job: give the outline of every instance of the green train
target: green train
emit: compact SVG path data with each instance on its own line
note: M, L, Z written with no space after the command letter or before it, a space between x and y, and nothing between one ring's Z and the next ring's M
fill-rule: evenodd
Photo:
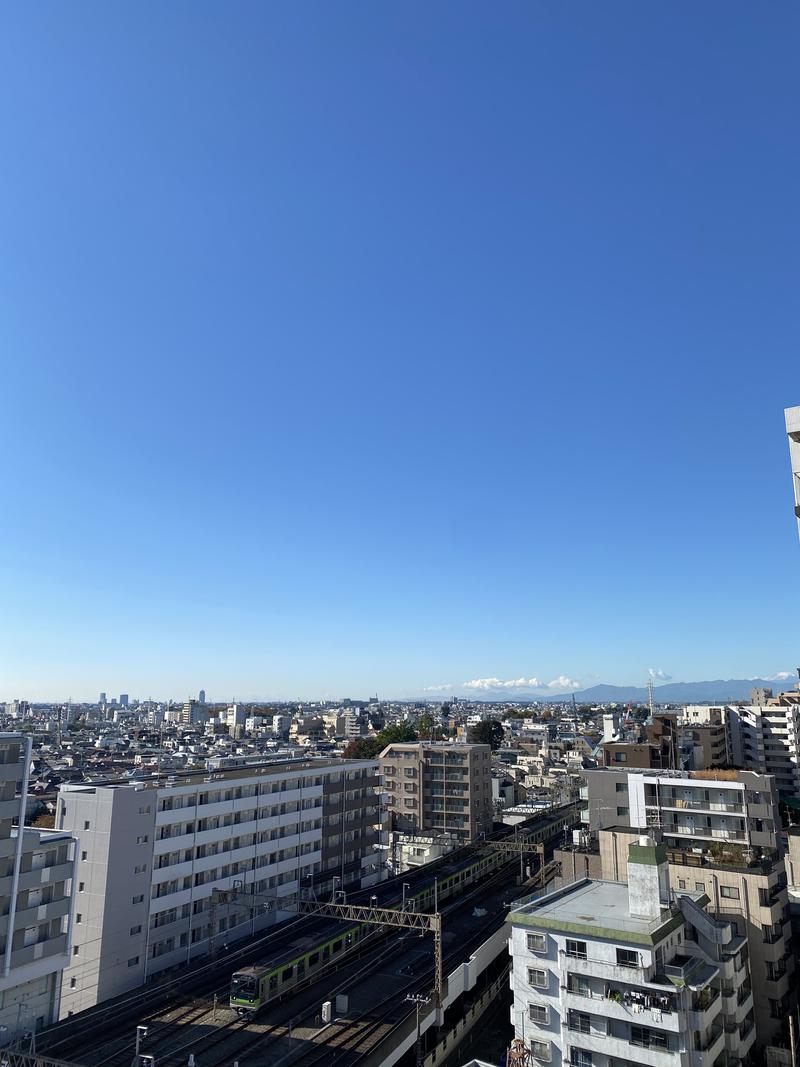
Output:
M308 946L308 936L278 952L264 963L240 969L232 975L229 1005L242 1016L254 1015L267 1004L315 978L337 964L370 938L379 938L381 927L330 919L321 929L313 946ZM458 895L471 884L482 879L517 858L499 850L467 857L443 866L436 876L430 876L405 897L408 910L424 912L433 910L435 894L440 903ZM527 841L537 843L550 839L561 829L571 824L575 817L575 805L566 805L545 820L534 831L526 830ZM381 907L399 908L401 902L396 894L387 901L381 900Z
M331 920L319 934L319 940L311 947L290 946L264 963L240 969L232 975L229 1006L243 1016L254 1014L270 1002L279 998L339 963L368 939L379 936L381 927ZM486 855L468 858L444 870L435 883L433 878L428 879L412 893L406 896L406 907L410 910L425 912L433 907L435 894L441 903L457 895L472 883L487 876L509 861L508 857L497 851ZM401 902L395 899L383 906L397 908Z

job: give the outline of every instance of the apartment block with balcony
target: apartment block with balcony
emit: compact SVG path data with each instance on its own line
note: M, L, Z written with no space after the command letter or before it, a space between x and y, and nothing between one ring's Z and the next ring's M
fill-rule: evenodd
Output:
M336 887L365 888L384 877L378 843L382 816L379 804L377 762L320 759L265 762L206 774L189 773L127 782L83 783L62 787L58 805L58 823L75 831L79 852L71 965L65 973L60 1016L65 1017L135 987L168 970L183 967L222 944L250 936L291 915L289 898L301 891L328 898ZM211 909L213 890L239 889L240 900Z
M31 742L28 736L3 733L0 737L0 952L2 960L0 975L0 1045L4 1045L48 1025L57 1019L63 972L70 962L70 908L75 862L75 840L69 833L24 828L28 775L31 758Z
M489 745L475 744L448 744L422 743L392 743L380 753L380 770L387 806L397 831L416 834L432 832L451 834L461 842L473 840L491 831L493 820L491 749Z
M669 847L696 847L700 849L736 844L743 850L776 850L776 832L780 827L776 782L772 776L746 771L713 770L697 772L630 772L608 769L584 771L583 818L592 834L608 826L628 826L638 829L657 828Z
M706 891L711 899L710 912L735 924L739 933L747 938L755 986L755 1016L759 1043L770 1043L779 1032L782 1018L796 999L793 983L795 964L792 948L786 868L781 854L775 778L747 771L715 771L657 775L604 771L586 771L584 820L599 843L601 877L626 881L626 851L630 842L645 829L662 839L668 850L673 887Z
M753 985L753 1007L757 1038L759 1044L770 1044L779 1037L783 1018L796 1004L795 974L796 963L792 944L790 906L784 860L776 855L746 862L739 852L720 852L716 858L708 851L700 853L695 848L667 848L671 884L678 893L699 892L709 896L708 912L719 920L729 923L746 942ZM600 877L626 880L629 869L627 859L629 845L637 839L637 830L620 827L601 831L599 837Z
M710 1067L718 1063L735 1064L746 1058L756 1039L746 943L729 923L707 914L708 896L699 892L673 893L670 887L666 850L645 836L630 846L628 883L586 879L520 903L510 912L513 998L512 1017L516 1037L524 1042L532 1062L574 1067Z
M731 705L726 708L731 747L732 762L739 766L750 768L761 773L774 775L779 792L792 796L800 795L800 703L776 704L770 703L765 705Z

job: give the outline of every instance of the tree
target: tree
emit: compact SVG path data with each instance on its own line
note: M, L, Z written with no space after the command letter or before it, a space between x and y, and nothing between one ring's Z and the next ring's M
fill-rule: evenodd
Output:
M419 716L417 723L417 732L419 737L425 741L431 738L435 729L435 724L432 716L426 712Z
M398 723L384 728L377 736L381 743L381 747L395 743L412 743L418 740L417 732L410 723Z
M499 748L503 741L504 733L501 723L496 720L491 719L485 720L469 728L468 739L470 743L479 744L490 744L493 750Z
M381 750L382 746L377 737L365 737L351 740L345 747L342 754L344 759L374 759Z
M345 759L374 759L388 745L394 743L417 742L417 734L412 725L407 723L402 723L388 726L374 737L362 737L351 740L345 747L342 754Z

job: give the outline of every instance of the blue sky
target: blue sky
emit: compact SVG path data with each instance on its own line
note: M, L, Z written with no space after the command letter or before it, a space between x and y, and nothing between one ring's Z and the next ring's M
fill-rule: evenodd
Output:
M800 403L798 344L798 9L789 3L639 3L174 3L13 3L5 8L0 54L0 328L3 518L0 540L0 698L91 699L101 690L180 698L204 686L212 698L408 695L482 679L544 683L642 682L651 668L678 679L771 675L795 666L800 548L792 515L782 407Z

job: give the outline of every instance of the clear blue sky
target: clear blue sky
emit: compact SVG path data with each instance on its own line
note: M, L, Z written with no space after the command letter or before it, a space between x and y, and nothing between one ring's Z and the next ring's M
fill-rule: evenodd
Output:
M798 303L798 7L788 2L432 3L77 3L6 4L0 46L0 297L2 520L0 540L0 698L95 698L99 690L181 698L205 685L211 698L408 695L478 679L642 683L649 667L683 680L775 674L797 662L800 547L793 521L782 407L800 403Z

